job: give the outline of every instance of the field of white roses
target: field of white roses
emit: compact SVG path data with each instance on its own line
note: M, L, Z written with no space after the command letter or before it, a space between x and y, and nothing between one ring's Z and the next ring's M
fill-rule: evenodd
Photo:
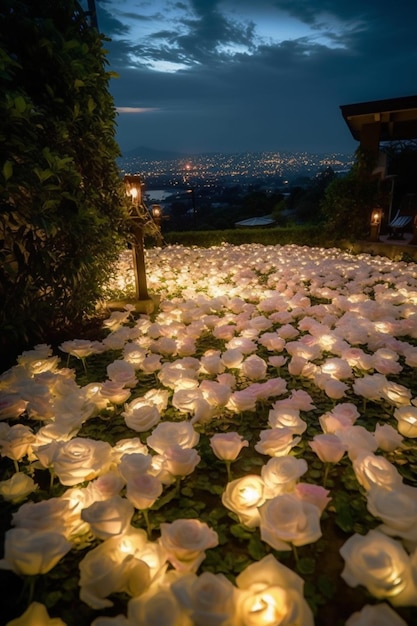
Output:
M100 339L66 341L58 347L39 345L21 355L16 366L0 375L0 429L1 623L11 626L306 626L402 626L417 622L417 265L366 255L353 256L338 250L291 246L225 245L209 249L170 246L146 251L149 292L160 296L160 305L152 315L138 315L129 307L108 314ZM128 252L122 256L113 287L119 294L131 291L134 278Z

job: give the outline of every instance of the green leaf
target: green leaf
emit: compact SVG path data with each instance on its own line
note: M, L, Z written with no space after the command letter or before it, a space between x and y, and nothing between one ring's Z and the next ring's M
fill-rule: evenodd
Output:
M4 164L2 169L2 173L4 178L6 181L10 179L13 174L13 164L10 160L6 160Z

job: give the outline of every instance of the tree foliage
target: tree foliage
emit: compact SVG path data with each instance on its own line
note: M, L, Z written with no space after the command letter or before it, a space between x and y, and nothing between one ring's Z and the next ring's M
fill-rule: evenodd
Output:
M378 202L378 180L372 176L373 163L369 156L359 149L356 154L356 161L348 174L342 178L336 178L327 186L321 204L321 209L325 223L326 232L331 239L338 240L349 238L358 239L366 237L369 232L370 217L373 208Z
M112 74L106 70L106 53L103 47L104 38L92 26L76 0L3 0L0 12L0 298L2 305L0 312L0 349L20 351L28 341L45 339L48 332L60 329L83 318L93 311L118 250L126 210L123 186L116 163L119 149L114 137L116 111L107 87Z

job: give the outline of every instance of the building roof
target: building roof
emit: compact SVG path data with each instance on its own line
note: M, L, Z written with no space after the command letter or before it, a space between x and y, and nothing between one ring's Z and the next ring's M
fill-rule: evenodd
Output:
M375 124L380 124L380 132L379 139L381 142L398 140L417 139L417 95L403 97L344 105L339 107L354 139L360 142L362 127Z

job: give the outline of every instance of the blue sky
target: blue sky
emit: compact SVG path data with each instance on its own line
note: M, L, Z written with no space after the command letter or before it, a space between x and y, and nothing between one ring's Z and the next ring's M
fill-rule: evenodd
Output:
M352 153L357 147L340 113L340 105L417 94L417 0L399 0L385 4L378 0L153 0L96 0L99 31L111 40L105 42L110 69L119 75L110 81L110 87L118 112L116 138L123 153L140 146L186 153L275 151L344 152Z

